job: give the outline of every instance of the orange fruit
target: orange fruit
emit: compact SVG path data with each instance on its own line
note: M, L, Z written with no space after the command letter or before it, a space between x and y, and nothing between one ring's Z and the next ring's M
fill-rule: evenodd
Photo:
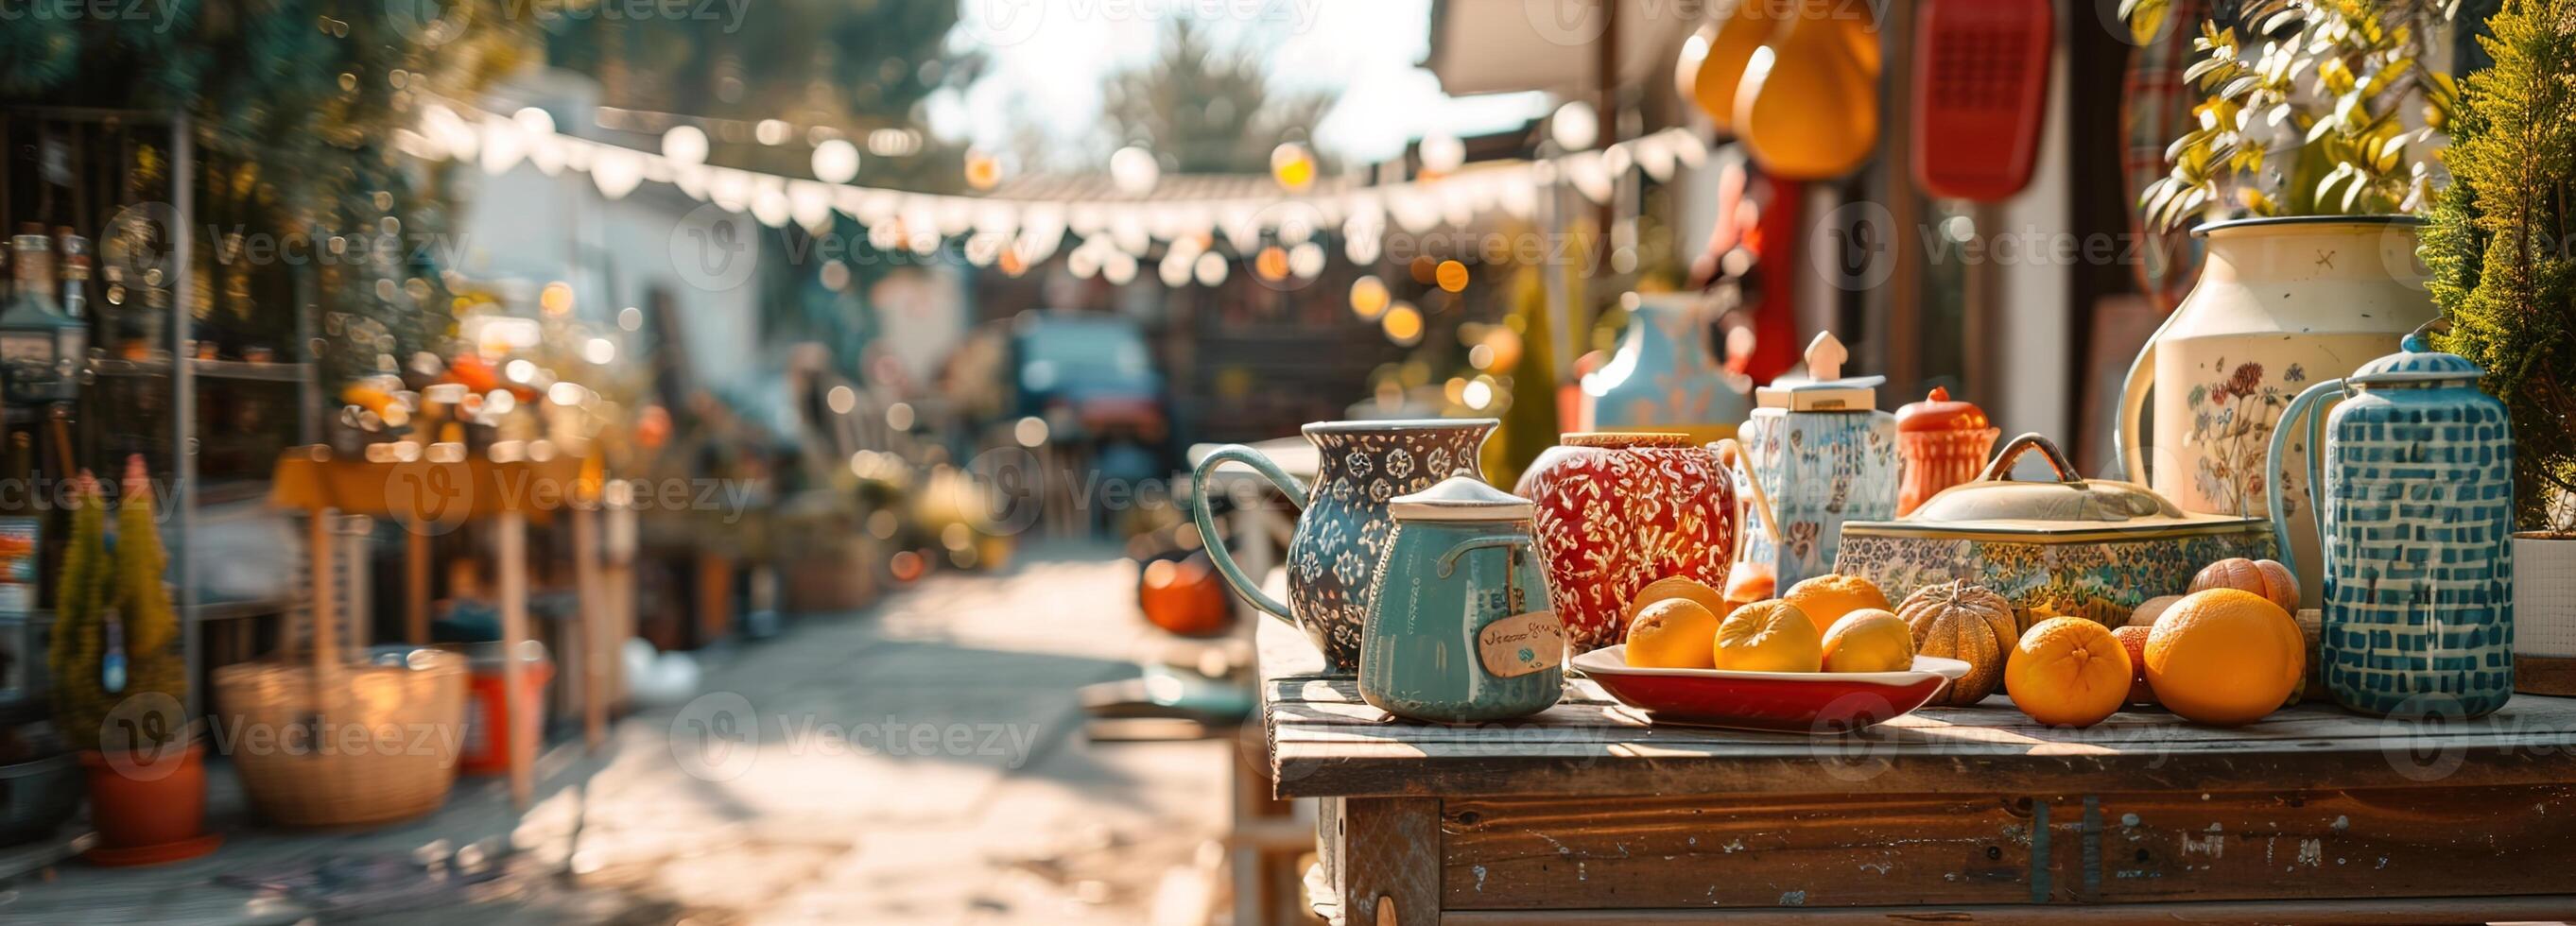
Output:
M2130 625L2112 629L2114 636L2123 645L2124 651L2131 663L2132 675L2126 704L2153 704L2157 701L2146 677L2145 645L2152 628L2147 626Z
M2096 723L2117 711L2127 697L2133 674L2125 649L2108 628L2084 618L2054 617L2036 623L2020 638L2008 658L2005 673L2006 690L2014 704L2034 719L2053 726L2085 727Z
M1735 565L1730 571L1724 592L1725 601L1738 605L1772 598L1776 589L1776 576L1770 567L1762 564L1746 562Z
M1740 671L1815 672L1822 668L1822 641L1810 617L1795 606L1780 600L1766 600L1741 606L1721 620L1714 639L1713 660L1714 668Z
M2233 726L2257 721L2284 704L2304 671L2303 636L2287 611L2261 595L2239 589L2221 588L2192 593L2166 611L2153 627L2145 647L2147 678L2160 704L2188 719L2210 725Z
M1780 599L1804 611L1815 624L1820 636L1845 614L1864 609L1893 610L1893 606L1880 588L1865 578L1849 575L1829 574L1809 578L1793 585Z
M1624 657L1627 665L1638 667L1667 668L1712 668L1714 639L1719 630L1719 617L1706 606L1690 599L1675 597L1649 603L1630 620L1625 639Z
M1823 670L1830 672L1874 672L1901 671L1911 668L1915 654L1911 630L1906 623L1887 610L1863 609L1849 613L1835 622L1822 639Z
M1640 589L1630 600L1626 617L1631 625L1646 606L1663 600L1679 598L1699 603L1713 615L1722 617L1732 608L1719 592L1705 583L1687 576L1669 576L1654 581Z

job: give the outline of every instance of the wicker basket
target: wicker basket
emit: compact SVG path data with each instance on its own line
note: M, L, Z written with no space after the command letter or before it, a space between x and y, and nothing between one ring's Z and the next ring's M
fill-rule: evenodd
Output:
M417 648L392 665L341 666L322 672L320 685L314 667L246 663L217 669L213 678L233 746L232 756L252 804L264 818L288 826L335 827L386 823L425 815L441 807L453 783L463 724L467 668L463 658L452 653Z
M336 641L330 540L319 516L312 518L311 555L310 664L256 663L219 667L212 676L234 762L253 806L267 819L288 826L341 827L384 823L422 816L441 807L453 783L463 731L467 662L457 654L427 649L410 650L369 664L350 664Z

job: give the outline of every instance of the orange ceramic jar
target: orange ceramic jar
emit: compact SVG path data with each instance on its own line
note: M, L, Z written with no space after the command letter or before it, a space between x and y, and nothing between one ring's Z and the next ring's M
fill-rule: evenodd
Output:
M1533 502L1536 545L1545 567L1552 605L1566 627L1570 654L1618 643L1625 633L1625 613L1632 598L1651 581L1672 576L1688 577L1724 589L1741 531L1735 493L1729 473L1709 450L1678 433L1571 433L1540 456L1520 480L1514 493Z
M1976 404L1951 399L1945 387L1935 387L1924 401L1904 405L1897 411L1898 446L1902 473L1897 514L1903 516L1943 489L1974 479L1982 469L2000 433Z

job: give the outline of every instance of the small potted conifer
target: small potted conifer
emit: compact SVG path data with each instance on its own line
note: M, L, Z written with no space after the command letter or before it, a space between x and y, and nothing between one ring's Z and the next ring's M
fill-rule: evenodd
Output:
M48 653L59 733L81 753L99 842L88 858L105 866L154 864L192 858L212 851L219 839L203 832L205 797L204 748L187 717L185 665L177 649L179 626L164 579L166 560L153 513L150 485L140 455L130 458L121 489L113 545L107 531L109 501L86 471L80 476L72 497L72 525L57 587L57 619Z
M2576 72L2576 0L2507 0L2480 39L2494 62L2465 79L2450 148L2442 156L2454 179L2435 205L2421 251L2432 274L2430 291L2453 324L2435 345L2484 367L2483 387L2506 403L2515 439L2517 533L2513 541L2516 651L2521 656L2576 658L2576 367L2566 359L2576 353L2576 240L2576 95L2566 76Z

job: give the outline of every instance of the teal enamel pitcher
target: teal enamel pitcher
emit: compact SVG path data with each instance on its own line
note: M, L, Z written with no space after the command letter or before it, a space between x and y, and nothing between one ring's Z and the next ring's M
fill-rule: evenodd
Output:
M2302 391L2285 407L2270 441L2266 472L2278 472L2298 442L2323 449L2306 457L2323 472L2306 474L2307 502L2317 519L2322 557L2320 664L2325 685L2344 708L2375 715L2437 713L2474 718L2500 708L2513 693L2513 442L2504 405L2475 386L2483 371L2458 355L2430 351L2421 330L2404 338L2401 351L2369 362L2346 379L2324 381ZM2277 536L2291 537L2281 480L2271 479L2267 499ZM2325 418L2322 439L2303 420L2330 398L2342 399ZM2283 544L2283 558L2296 574L2295 552Z
M1310 490L1255 449L1231 444L1207 454L1195 468L1194 522L1220 575L1253 607L1300 628L1326 657L1330 671L1346 675L1357 669L1362 638L1361 625L1374 593L1373 573L1392 533L1388 507L1394 497L1424 490L1450 475L1479 473L1478 449L1499 423L1493 418L1321 422L1301 429L1318 454L1315 481ZM1285 553L1285 603L1261 591L1260 579L1245 574L1225 547L1209 506L1213 472L1228 461L1253 468L1302 510Z
M1456 476L1421 492L1392 499L1393 534L1377 571L1377 593L1364 623L1358 688L1366 703L1404 719L1441 723L1471 723L1524 717L1552 706L1562 694L1565 631L1549 607L1543 567L1532 547L1532 504L1468 476Z

